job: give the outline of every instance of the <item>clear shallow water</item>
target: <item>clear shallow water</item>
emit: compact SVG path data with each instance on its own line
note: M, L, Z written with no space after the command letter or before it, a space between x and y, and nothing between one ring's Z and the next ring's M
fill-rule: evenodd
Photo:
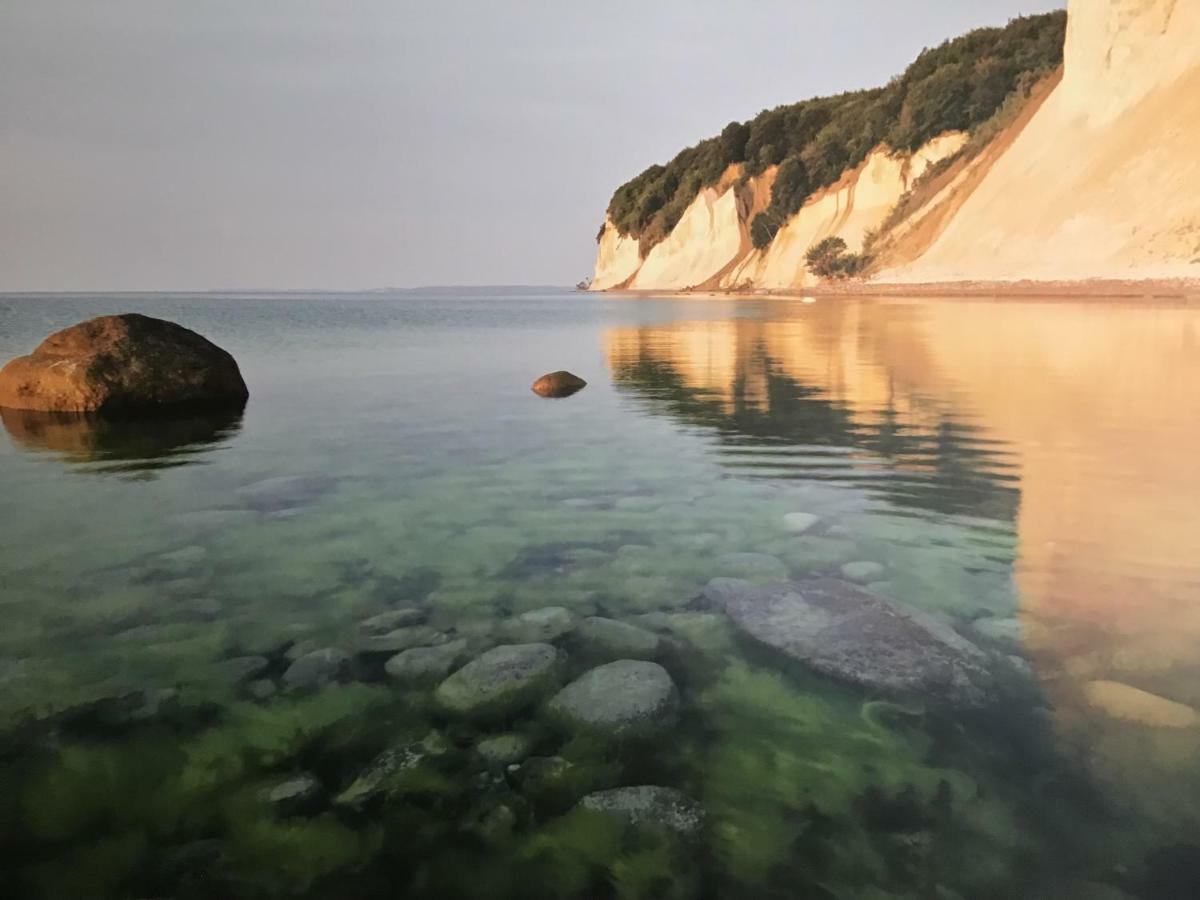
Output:
M0 358L26 352L50 331L95 314L138 310L198 329L237 356L253 396L244 414L131 428L52 421L5 412L0 447L0 860L22 896L1192 897L1200 874L1200 417L1200 307L1180 305L943 301L642 300L482 293L467 295L0 298ZM564 733L535 706L485 725L460 721L435 705L431 688L389 680L380 653L357 655L346 682L303 693L285 690L290 658L320 646L362 650L361 622L386 610L415 607L426 617L425 643L466 641L465 658L530 635L514 617L547 606L623 620L659 635L653 654L679 686L680 720L664 737L633 743ZM916 698L886 698L816 677L747 642L722 613L696 600L711 577L833 574L860 562L878 563L871 589L937 615L985 648L1021 689L982 715L949 714ZM705 810L704 830L688 839L572 809L591 790L643 783L680 788ZM387 747L421 745L424 758L361 806L336 801ZM566 680L616 656L569 632L556 637ZM568 401L540 401L527 388L536 375L566 366L591 383ZM535 762L487 763L476 750L480 739L514 730ZM262 792L304 772L320 783L314 798L282 808ZM817 519L803 535L787 530L784 517L800 511ZM735 553L766 553L749 571Z

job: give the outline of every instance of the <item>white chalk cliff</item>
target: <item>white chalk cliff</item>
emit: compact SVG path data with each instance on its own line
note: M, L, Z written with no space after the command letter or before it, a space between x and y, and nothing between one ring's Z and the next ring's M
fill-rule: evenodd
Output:
M806 250L824 237L840 235L854 252L862 248L865 235L887 223L871 278L882 283L981 281L1200 278L1200 0L1071 0L1062 79L1043 86L1024 114L996 135L986 149L953 168L896 222L892 211L924 170L960 150L967 136L947 133L909 156L879 148L837 184L811 197L761 252L749 241L749 224L768 201L772 170L738 189L733 177L702 191L668 237L642 258L636 239L620 235L610 221L602 236L593 285L595 289L798 289L816 283L803 264Z

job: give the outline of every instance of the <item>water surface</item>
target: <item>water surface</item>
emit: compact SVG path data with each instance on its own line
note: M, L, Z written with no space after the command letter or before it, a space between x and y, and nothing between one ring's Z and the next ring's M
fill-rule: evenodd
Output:
M252 392L245 412L133 425L3 412L0 442L0 859L22 896L49 897L1192 897L1200 880L1200 391L1200 307L1182 302L638 299L485 291L436 294L0 297L0 358L27 352L49 332L95 314L137 310L192 326L235 354ZM432 687L389 680L380 653L363 653L362 621L390 609L420 609L427 643L466 641L465 658L530 635L515 617L550 606L634 624L660 637L652 655L679 686L680 721L656 741L617 742L565 732L536 706L486 724L458 720L433 703ZM966 715L821 679L749 642L700 593L712 577L842 577L856 562L870 590L937 616L984 649L1016 689L987 712ZM592 790L648 784L679 788L705 810L703 831L688 837L579 811L574 803ZM428 758L363 805L336 800L388 747L420 745ZM305 650L339 647L356 657L340 683L291 692L282 673ZM616 656L569 631L549 636L563 655L563 681ZM535 376L565 367L590 385L567 401L543 401L528 391ZM283 807L264 792L301 774L318 784L302 808ZM484 760L479 741L513 730L527 746L511 763ZM786 527L792 512L816 517L803 534Z

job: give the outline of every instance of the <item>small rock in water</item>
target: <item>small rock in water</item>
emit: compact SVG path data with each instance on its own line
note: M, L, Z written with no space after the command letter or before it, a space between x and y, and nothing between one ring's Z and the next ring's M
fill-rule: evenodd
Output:
M820 520L818 516L809 513L801 512L795 512L784 515L783 520L785 529L793 533L802 534L812 529Z
M567 608L555 606L534 610L522 614L505 624L504 629L509 639L521 643L551 642L571 631L576 625L576 617Z
M786 580L789 574L787 566L777 557L759 553L732 553L719 556L716 562L723 575L747 579L758 582L773 582Z
M370 654L394 654L413 647L434 646L447 642L447 636L431 627L422 625L397 629L383 634L365 635L359 638L356 644L356 649L359 653Z
M1097 680L1090 682L1084 688L1085 697L1091 706L1102 711L1111 717L1153 727L1170 728L1189 728L1200 724L1200 713L1186 705L1118 682Z
M481 719L501 719L535 703L551 691L559 679L559 653L552 645L540 643L517 645L504 645L489 650L447 678L435 690L435 699L445 711L466 717Z
M638 660L621 660L589 671L560 691L549 704L549 712L570 728L593 732L609 737L642 737L663 731L673 726L678 718L678 692L672 679L664 668L656 663Z
M489 764L499 766L505 766L522 761L528 756L532 749L533 743L527 736L517 733L507 733L481 739L476 745L476 752Z
M247 507L263 513L271 513L295 510L310 505L336 486L336 480L330 476L312 475L308 476L279 476L267 478L243 488L237 492L238 499Z
M617 658L649 659L654 657L659 650L661 642L657 635L646 629L620 621L599 617L589 617L582 622L577 630L577 635L584 644L593 649Z
M436 681L445 678L463 656L467 649L468 645L466 640L459 640L432 647L418 647L405 650L392 657L385 665L385 671L393 679L404 682Z
M365 635L381 635L402 628L417 625L424 621L426 614L424 610L412 607L387 611L371 617L361 622L359 626L360 632Z
M635 786L617 788L588 795L580 801L579 808L590 811L616 815L632 826L663 826L684 836L692 836L699 832L704 825L705 817L703 809L696 801L677 789L657 786Z
M449 751L450 745L439 732L432 732L420 741L401 743L382 752L355 781L334 800L338 806L355 807L378 795L403 788L404 776L416 769L428 758L442 756Z
M854 561L843 564L840 570L843 577L848 581L864 585L869 583L882 580L887 570L882 564L872 561Z
M351 660L349 654L337 648L323 648L309 653L299 658L288 667L283 676L284 683L293 690L314 689L347 677Z
M1023 629L1020 619L988 617L971 622L970 629L979 635L995 642L1020 646L1022 641Z
M322 787L319 781L312 775L305 773L289 778L263 790L260 796L281 815L297 815L313 809L319 802L322 794Z
M587 382L567 371L557 371L538 378L533 384L532 389L535 394L547 398L563 398L568 397L578 392L587 386Z
M725 609L737 627L750 637L821 674L875 691L914 695L962 708L981 707L993 701L996 689L985 653L945 624L924 613L834 578L809 580L750 589L725 600Z
M260 701L269 699L277 693L277 688L274 682L268 679L261 679L250 682L245 688L247 695L256 700Z
M737 597L754 588L753 582L742 579L724 577L712 578L703 589L702 594L703 599L713 606L719 608L723 608L726 602Z
M265 671L269 666L269 661L263 656L244 656L220 661L215 666L219 679L233 686L240 685L256 677Z

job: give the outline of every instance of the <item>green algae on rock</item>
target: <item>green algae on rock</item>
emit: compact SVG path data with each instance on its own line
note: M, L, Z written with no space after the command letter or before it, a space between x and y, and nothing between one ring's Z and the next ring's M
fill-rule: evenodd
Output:
M489 650L447 678L435 690L435 700L442 709L451 714L481 720L501 719L530 706L549 694L558 681L560 665L559 653L552 645L539 643L515 645L503 645Z

